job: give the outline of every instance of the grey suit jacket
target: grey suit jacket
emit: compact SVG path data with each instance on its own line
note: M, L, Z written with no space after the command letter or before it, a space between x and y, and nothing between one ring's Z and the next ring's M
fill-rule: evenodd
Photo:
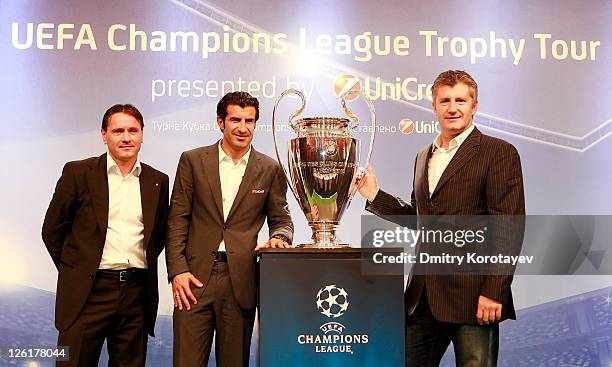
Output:
M502 140L484 135L476 127L462 144L443 173L430 198L428 183L428 165L432 152L432 145L428 145L418 153L415 162L413 188L410 202L406 202L381 190L371 204L366 205L367 210L380 216L403 216L402 224L413 228L416 221L416 215L498 215L521 216L525 214L523 183L519 154L512 145ZM449 275L416 275L411 276L405 296L407 314L413 311L424 287L433 316L440 321L467 324L477 324L476 315L478 296L482 295L503 302L502 319L516 318L511 291L512 275L457 274ZM498 242L522 240L522 234L501 232L494 234L493 240Z
M168 275L170 279L176 275L188 271L205 284L203 288L191 288L197 299L201 296L209 280L214 262L212 255L223 238L227 251L229 271L236 299L240 306L247 309L255 307L257 290L256 279L256 255L253 251L257 244L258 234L267 218L270 237L279 233L292 240L293 228L286 199L287 185L280 167L276 161L252 148L246 170L227 220L224 220L219 172L218 143L205 147L197 148L183 153L180 158L171 199L170 213L168 221L168 238L166 252Z

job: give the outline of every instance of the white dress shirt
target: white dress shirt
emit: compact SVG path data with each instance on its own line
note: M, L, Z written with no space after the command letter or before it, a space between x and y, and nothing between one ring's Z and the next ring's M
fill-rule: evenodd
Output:
M144 224L143 219L139 176L142 169L138 158L131 172L123 177L119 168L108 152L107 154L107 169L109 196L109 206L107 232L101 262L99 268L116 270L130 268L147 268L144 246Z
M474 128L473 123L471 126L450 141L447 149L440 146L440 140L441 134L437 135L433 142L432 152L433 152L428 164L428 181L429 195L431 196L437 185L443 173L461 145Z
M240 158L238 162L234 164L233 159L224 152L221 146L221 141L218 145L219 153L219 172L221 187L222 201L224 221L226 220L230 211L238 191L244 175L251 151L250 147L244 156ZM226 251L224 240L222 238L217 251Z

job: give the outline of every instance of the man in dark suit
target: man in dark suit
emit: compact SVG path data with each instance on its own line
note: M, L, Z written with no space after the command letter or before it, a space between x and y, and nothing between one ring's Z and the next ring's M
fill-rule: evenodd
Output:
M374 172L370 166L359 192L368 200L367 210L381 216L489 215L522 216L525 210L522 175L519 155L515 148L507 142L482 134L472 123L478 105L476 81L466 72L449 70L440 74L432 86L433 110L438 119L441 131L432 144L425 147L416 157L412 196L408 203L379 189ZM508 318L516 318L510 286L512 279L511 273L495 274L484 272L473 274L432 274L412 272L405 294L406 320L406 366L437 366L449 344L453 341L457 366L496 366L498 351L498 322ZM510 247L520 248L521 234L500 229L490 236L492 245L511 242Z
M147 346L147 333L153 336L158 300L157 258L164 246L168 208L168 176L141 162L138 157L142 142L144 122L141 114L133 105L115 105L106 111L102 121L101 133L108 152L100 156L67 163L64 167L45 217L42 232L43 240L59 273L56 300L56 326L59 331L58 346L69 346L69 366L97 366L102 346L106 338L110 366L144 366Z
M256 280L256 251L268 247L289 247L294 232L286 200L287 186L280 167L276 161L251 147L256 122L259 116L258 100L244 92L233 92L224 96L217 105L217 123L223 133L222 140L212 145L184 152L180 158L172 194L168 230L168 242L166 250L168 274L172 284L175 307L174 316L174 366L202 366L208 363L214 332L217 366L248 366L249 350L255 315L257 287ZM257 246L257 236L266 218L269 229L269 241Z

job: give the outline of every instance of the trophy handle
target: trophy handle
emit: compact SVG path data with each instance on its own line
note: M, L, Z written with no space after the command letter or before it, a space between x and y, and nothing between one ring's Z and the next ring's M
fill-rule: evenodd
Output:
M292 113L289 117L289 124L292 129L297 132L299 127L297 123L292 121L297 117L304 111L306 104L306 100L304 95L301 91L294 89L287 89L276 99L273 110L272 119L272 126L273 138L277 159L279 163L282 168L284 175L289 187L297 201L300 202L295 188L287 173L287 170L280 156L278 147L277 143L276 124L275 122L276 118L276 111L279 104L282 99L286 96L292 94L297 95L300 97L302 104L301 108Z
M359 168L355 175L355 180L350 191L348 200L349 204L357 190L362 183L362 179L366 174L366 167L369 165L374 143L376 130L376 115L372 100L362 91L350 90L340 96L343 109L345 113L350 119L352 121L351 128L355 129L357 126L358 117L347 107L346 100L347 96L354 94L360 95L364 100L369 108L371 121L371 133L369 147L366 159L365 165Z

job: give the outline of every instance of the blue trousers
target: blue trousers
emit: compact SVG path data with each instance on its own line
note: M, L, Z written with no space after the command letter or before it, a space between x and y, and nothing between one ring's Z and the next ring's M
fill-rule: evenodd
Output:
M427 300L426 292L424 289L414 312L406 317L406 367L421 367L438 366L450 343L453 343L457 367L488 367L497 365L499 342L499 328L498 323L483 325L454 324L437 321L431 313Z

